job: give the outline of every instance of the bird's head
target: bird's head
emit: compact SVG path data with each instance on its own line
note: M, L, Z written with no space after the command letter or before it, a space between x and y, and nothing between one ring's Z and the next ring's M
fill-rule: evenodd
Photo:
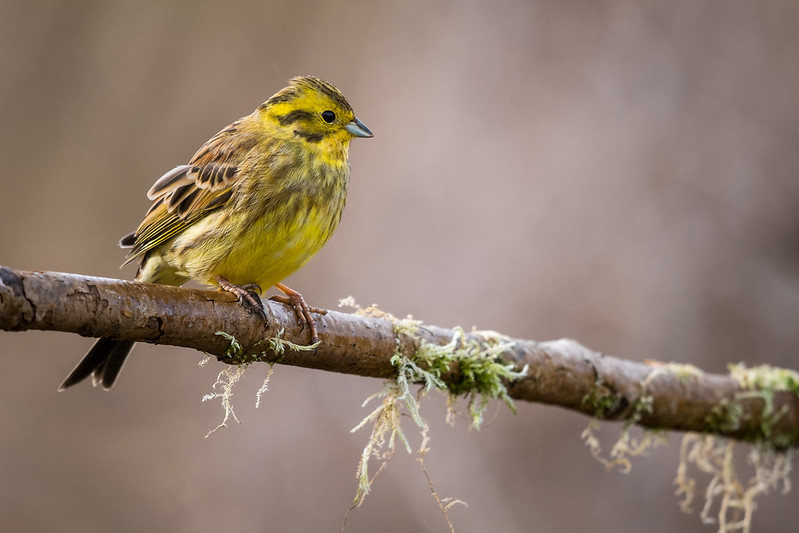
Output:
M340 91L331 84L319 78L308 76L299 76L291 79L289 86L283 89L270 98L259 107L258 111L265 122L281 133L281 137L304 141L312 145L347 145L353 137L373 137L371 131L356 117L352 108Z

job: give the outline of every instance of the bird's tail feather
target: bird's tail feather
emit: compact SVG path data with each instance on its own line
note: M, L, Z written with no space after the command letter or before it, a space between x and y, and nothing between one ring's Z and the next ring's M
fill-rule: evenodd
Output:
M133 347L136 342L125 340L119 340L108 338L99 338L90 350L61 384L58 390L61 391L84 380L92 374L94 386L101 384L106 391L111 388L116 380L123 365Z

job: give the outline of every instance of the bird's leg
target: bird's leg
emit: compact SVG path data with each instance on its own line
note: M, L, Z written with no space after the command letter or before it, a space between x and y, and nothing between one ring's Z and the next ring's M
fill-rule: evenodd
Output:
M252 313L258 314L265 319L265 313L262 301L259 296L261 289L258 285L254 283L240 286L232 283L225 278L218 275L215 278L221 290L230 292L237 296L239 301L243 307Z
M310 313L326 314L327 310L319 308L308 306L301 294L287 286L279 283L274 286L284 293L286 296L274 295L269 299L276 301L292 306L299 320L302 327L308 325L311 335L311 344L317 343L319 339L315 320Z
M250 283L248 284L242 285L239 287L251 293L255 293L259 295L263 294L262 293L262 289L259 284L254 283Z

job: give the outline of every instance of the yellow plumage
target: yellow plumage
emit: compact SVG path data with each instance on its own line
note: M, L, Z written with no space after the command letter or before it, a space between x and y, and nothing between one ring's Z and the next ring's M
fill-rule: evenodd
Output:
M236 294L244 305L259 312L260 302L246 287L254 284L263 290L275 285L288 296L278 299L294 306L300 318L310 326L312 341L317 341L314 321L300 293L278 283L308 262L326 242L337 227L345 204L349 177L348 150L352 137L372 137L371 132L358 120L342 94L330 84L315 77L298 77L251 113L223 129L202 146L186 165L181 165L162 176L147 193L153 204L137 230L122 239L121 245L132 247L128 261L142 258L136 280L180 286L190 279L219 286ZM91 375L109 389L134 343L101 338L60 387L66 388Z

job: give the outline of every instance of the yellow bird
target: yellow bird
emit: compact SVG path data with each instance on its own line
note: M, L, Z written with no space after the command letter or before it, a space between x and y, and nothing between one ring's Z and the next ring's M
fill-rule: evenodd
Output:
M186 164L176 167L159 178L146 194L153 203L136 231L122 238L119 245L131 248L127 262L142 259L135 280L177 286L191 279L234 293L246 308L263 316L264 310L256 291L275 286L286 295L273 298L293 306L301 322L309 327L312 344L319 340L312 312L324 312L308 306L299 292L279 283L310 260L331 236L338 225L346 200L349 177L348 149L353 137L373 137L370 131L356 116L341 92L331 84L317 77L299 76L250 114L231 124L207 141ZM94 384L111 388L135 342L101 337L59 387L61 391L92 375Z

